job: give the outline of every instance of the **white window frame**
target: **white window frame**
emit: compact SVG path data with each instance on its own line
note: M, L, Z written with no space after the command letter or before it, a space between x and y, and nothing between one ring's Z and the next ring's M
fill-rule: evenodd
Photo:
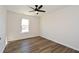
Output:
M23 18L21 20L21 33L28 33L29 32L29 23L29 19ZM25 24L23 25L23 19L24 21L27 20L27 22L25 23L28 23L28 24ZM23 29L24 25L26 27L25 29L27 30L23 30Z

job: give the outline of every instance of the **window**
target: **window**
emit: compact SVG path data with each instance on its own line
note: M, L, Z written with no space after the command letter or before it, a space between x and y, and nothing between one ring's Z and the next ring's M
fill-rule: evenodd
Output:
M29 20L27 19L22 19L21 24L21 31L22 33L29 32Z

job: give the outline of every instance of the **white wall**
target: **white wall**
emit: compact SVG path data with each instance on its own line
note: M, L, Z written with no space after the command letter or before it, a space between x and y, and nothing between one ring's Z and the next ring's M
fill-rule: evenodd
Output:
M11 41L20 39L32 37L39 36L39 29L40 31L39 27L40 27L39 21L39 17L29 16L21 14L16 13L9 11L7 13L8 17L7 26L8 24L7 28L8 32L8 41ZM24 18L31 20L30 21L30 32L28 33L21 33L21 19Z
M6 45L6 11L3 6L0 6L0 38L1 36L0 45L0 53L3 52L4 49Z
M40 21L41 25L41 36L42 36L49 39L53 41L55 41L59 43L67 46L73 48L77 50L79 50L79 6L70 6L72 7L67 7L63 9L57 11L53 13L46 15L44 15L41 19L41 23Z

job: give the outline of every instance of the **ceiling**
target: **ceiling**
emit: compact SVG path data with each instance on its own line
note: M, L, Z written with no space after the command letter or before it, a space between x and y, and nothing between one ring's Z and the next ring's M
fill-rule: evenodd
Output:
M38 15L33 12L28 12L32 10L33 9L29 8L29 6L34 7L36 6L33 5L6 5L5 8L10 11L23 14L27 15L36 16L40 16L44 14L52 13L62 8L69 7L65 5L42 5L44 6L40 9L47 11L44 13L39 13L39 15Z

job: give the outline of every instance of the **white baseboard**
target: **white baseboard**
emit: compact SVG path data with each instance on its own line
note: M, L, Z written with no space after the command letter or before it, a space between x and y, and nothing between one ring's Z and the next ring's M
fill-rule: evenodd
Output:
M67 44L65 44L61 42L54 40L55 39L51 40L53 39L43 35L39 35L42 37L55 42L68 47L73 49L79 51L79 49L74 47Z

